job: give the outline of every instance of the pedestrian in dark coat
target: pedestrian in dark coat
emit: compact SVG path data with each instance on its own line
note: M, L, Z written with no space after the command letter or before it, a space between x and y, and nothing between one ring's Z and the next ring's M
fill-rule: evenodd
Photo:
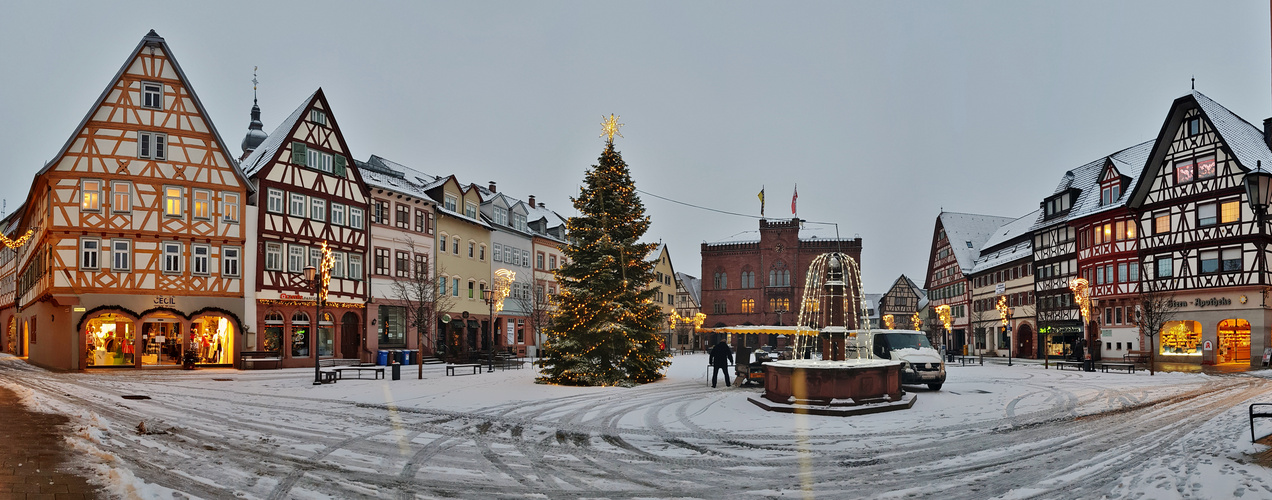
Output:
M731 385L729 377L728 366L733 361L732 352L726 342L722 340L713 347L710 353L710 364L714 367L712 375L712 388L717 387L718 374L723 370L726 383L726 387Z

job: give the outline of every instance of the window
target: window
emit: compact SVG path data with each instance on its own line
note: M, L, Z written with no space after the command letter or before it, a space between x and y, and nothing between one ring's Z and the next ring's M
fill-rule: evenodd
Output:
M343 278L346 273L346 261L344 252L332 252L332 268L330 272L332 277L339 278Z
M162 160L166 158L166 134L147 132L138 132L138 157L144 159Z
M103 182L99 180L81 180L81 210L89 212L100 212L101 208L101 199Z
M444 253L447 251L447 247L449 239L448 235L446 233L442 233L439 238L439 246L438 253Z
M493 254L492 258L494 262L503 262L503 245L496 243L493 246Z
M1187 135L1192 136L1199 135L1201 131L1200 122L1200 117L1195 117L1187 120Z
M363 255L350 253L348 256L348 273L347 278L355 280L362 280L363 277L362 264Z
M1094 268L1095 278L1095 282L1098 286L1104 284L1105 279L1104 278L1105 274L1104 272L1104 268L1102 266Z
M410 225L411 215L409 206L402 204L398 204L396 207L396 218L395 222L397 227L404 229L409 229Z
M298 142L293 142L292 145L290 157L291 163L300 166L306 166L307 162L307 147L304 143Z
M315 198L310 198L310 216L313 220L322 221L326 220L326 200L314 197Z
M1123 324L1123 308L1121 307L1114 308L1115 314L1115 324Z
M526 219L526 215L522 214L517 214L513 213L513 227L521 231L528 231L528 227Z
M414 254L414 279L425 279L428 275L428 263L426 254L418 254Z
M182 269L181 266L181 256L183 249L183 245L176 242L167 242L162 244L163 248L163 272L167 274L180 273Z
M1167 256L1161 256L1156 259L1156 278L1168 278L1173 276L1173 262L1171 257Z
M1175 184L1182 184L1190 182L1194 179L1194 165L1187 161L1182 162L1175 163Z
M755 302L754 299L742 299L742 313L754 313L754 306Z
M374 274L385 276L389 275L389 250L386 248L374 248Z
M158 83L144 82L141 84L142 96L141 104L143 108L155 109L162 109L163 105L162 84Z
M508 210L504 208L500 207L493 207L493 218L495 223L504 226L508 225Z
M460 249L460 237L452 237L452 251L453 255L459 255Z
M549 255L548 258L548 265L549 263L548 269L551 270L555 270L557 267L557 257L554 255Z
M1113 184L1104 186L1101 190L1101 199L1100 206L1110 205L1117 201L1120 197L1120 184Z
M333 173L333 157L331 154L311 149L307 149L307 153L308 157L307 162L307 166L314 169L320 170L327 173Z
M1201 251L1200 253L1201 273L1216 273L1219 269L1219 250Z
M1216 224L1218 220L1217 213L1217 204L1215 203L1197 204L1197 220L1198 226L1211 226Z
M210 246L196 244L191 247L192 251L191 258L192 264L191 269L193 274L198 275L209 275Z
M477 204L470 202L466 202L465 207L465 211L464 213L467 217L477 219Z
M331 204L330 221L332 225L341 226L345 224L345 207L343 204L332 202Z
M470 241L468 245L468 257L470 258L474 258L475 256L475 250L476 246L474 241Z
M453 297L458 297L460 288L460 278L452 278L452 287L451 291Z
M453 195L447 194L444 198L444 207L449 210L453 212L457 212L457 198Z
M323 253L321 247L313 247L309 249L309 259L308 266L312 266L316 269L320 268L323 256Z
M486 257L486 248L487 248L485 244L482 244L481 246L480 244L478 258L481 261L485 261Z
M265 270L272 271L280 271L283 269L282 264L282 243L265 243Z
M296 311L291 318L291 342L291 357L307 357L309 354L309 348L310 342L308 337L310 333L309 324L309 316L303 311Z
M405 346L406 339L405 335L407 323L406 307L400 306L391 306L383 305L378 308L379 314L378 336L380 345Z
M406 251L396 251L395 256L395 276L401 278L407 278L411 276L410 269L410 253Z
M131 211L132 191L132 186L130 182L116 181L111 183L112 199L112 203L111 207L113 213L128 213Z
M80 240L80 270L99 270L100 240L93 238L84 238Z
M415 209L415 216L414 231L421 233L428 233L426 212L420 209Z
M1129 282L1135 282L1139 280L1138 274L1139 264L1138 262L1133 262L1128 265L1129 278Z
M1220 222L1226 224L1228 223L1239 222L1241 217L1239 200L1232 200L1220 202L1219 213L1220 211Z
M1170 232L1170 216L1168 212L1160 212L1155 214L1154 215L1154 234L1162 234Z
M223 247L221 250L222 269L221 274L226 277L240 277L240 255L241 251L239 247Z
M291 193L290 196L289 211L289 215L300 217L306 217L306 195L295 193Z
M388 202L381 200L374 200L371 217L371 222L374 224L389 224L389 217Z
M184 195L184 189L180 187L164 187L164 211L166 216L173 217L180 217L184 215L183 209Z
M305 265L305 261L308 251L306 247L302 245L288 244L288 257L287 272L296 273L302 272Z
M535 269L545 269L545 254L542 252L537 252L536 254Z
M221 192L222 203L222 217L224 222L239 222L239 193Z
M316 109L310 109L310 116L309 120L314 123L321 125L327 125L326 115L320 110Z
M1216 164L1214 156L1209 156L1201 159L1196 162L1195 167L1196 179L1204 179L1216 177Z
M1222 268L1223 272L1237 272L1243 270L1242 256L1242 252L1240 248L1222 249Z
M284 198L284 194L281 190L270 188L267 191L267 212L279 213L283 213Z
M196 219L207 220L211 217L210 211L211 197L211 192L203 190L193 190L193 201L192 205L193 209L192 217Z
M363 212L362 208L348 207L349 212L348 216L349 226L354 229L363 229Z
M1117 264L1117 281L1124 283L1128 282L1127 263L1123 262Z
M112 240L112 271L125 272L131 270L131 254L130 249L131 245L129 240L121 239Z
M449 278L445 276L439 276L439 280L438 293L441 296L445 296L447 293L447 283L449 282Z

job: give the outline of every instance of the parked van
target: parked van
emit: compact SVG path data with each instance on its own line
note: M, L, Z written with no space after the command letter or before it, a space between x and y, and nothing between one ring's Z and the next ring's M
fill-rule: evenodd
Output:
M926 384L931 390L940 390L946 378L945 364L937 350L933 348L927 337L923 332L911 330L871 330L869 335L864 331L854 331L857 349L870 349L871 354L877 358L896 360L902 362L902 383L912 385ZM864 344L871 339L873 343L868 346Z

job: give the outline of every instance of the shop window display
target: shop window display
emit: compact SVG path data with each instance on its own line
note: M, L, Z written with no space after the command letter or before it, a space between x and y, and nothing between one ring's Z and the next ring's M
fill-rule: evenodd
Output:
M181 337L181 331L180 324L173 318L159 318L146 322L143 326L141 365L178 365L181 361L183 343Z
M195 350L196 362L200 364L232 364L234 334L232 325L228 319L223 317L206 317L197 319L192 322L190 343L186 348Z
M264 319L264 328L262 338L262 346L263 350L268 351L281 352L284 327L284 320L282 315L277 312L269 312Z
M1250 325L1248 321L1241 319L1225 319L1219 323L1218 330L1217 363L1233 362L1248 363L1250 359Z
M1201 324L1195 321L1173 321L1165 324L1160 334L1159 353L1166 356L1201 356Z
M91 367L118 366L135 366L135 340L134 325L132 320L113 314L106 314L88 321L85 326L86 366Z
M310 320L308 315L303 312L296 312L291 319L291 329L290 336L292 357L309 357L309 346Z
M321 320L318 325L318 330L319 355L329 357L334 355L334 323L332 314L323 312Z

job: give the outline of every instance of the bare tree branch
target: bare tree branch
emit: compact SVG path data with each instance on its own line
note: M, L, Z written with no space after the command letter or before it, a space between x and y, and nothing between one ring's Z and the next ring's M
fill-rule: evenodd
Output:
M391 298L404 308L406 325L416 331L419 337L419 347L421 358L425 347L431 347L435 353L439 351L435 343L436 335L431 334L441 315L453 307L455 299L444 293L436 277L444 273L444 269L438 268L436 273L430 272L428 263L415 261L412 266L412 272L407 277L394 277L390 284ZM404 242L414 256L417 246L414 240L408 237Z
M1179 310L1185 303L1181 301L1177 301L1173 293L1146 290L1147 286L1141 286L1141 290L1137 297L1136 323L1140 328L1143 335L1149 339L1148 360L1150 375L1154 374L1154 355L1155 349L1153 340L1160 332L1166 323L1173 321Z

